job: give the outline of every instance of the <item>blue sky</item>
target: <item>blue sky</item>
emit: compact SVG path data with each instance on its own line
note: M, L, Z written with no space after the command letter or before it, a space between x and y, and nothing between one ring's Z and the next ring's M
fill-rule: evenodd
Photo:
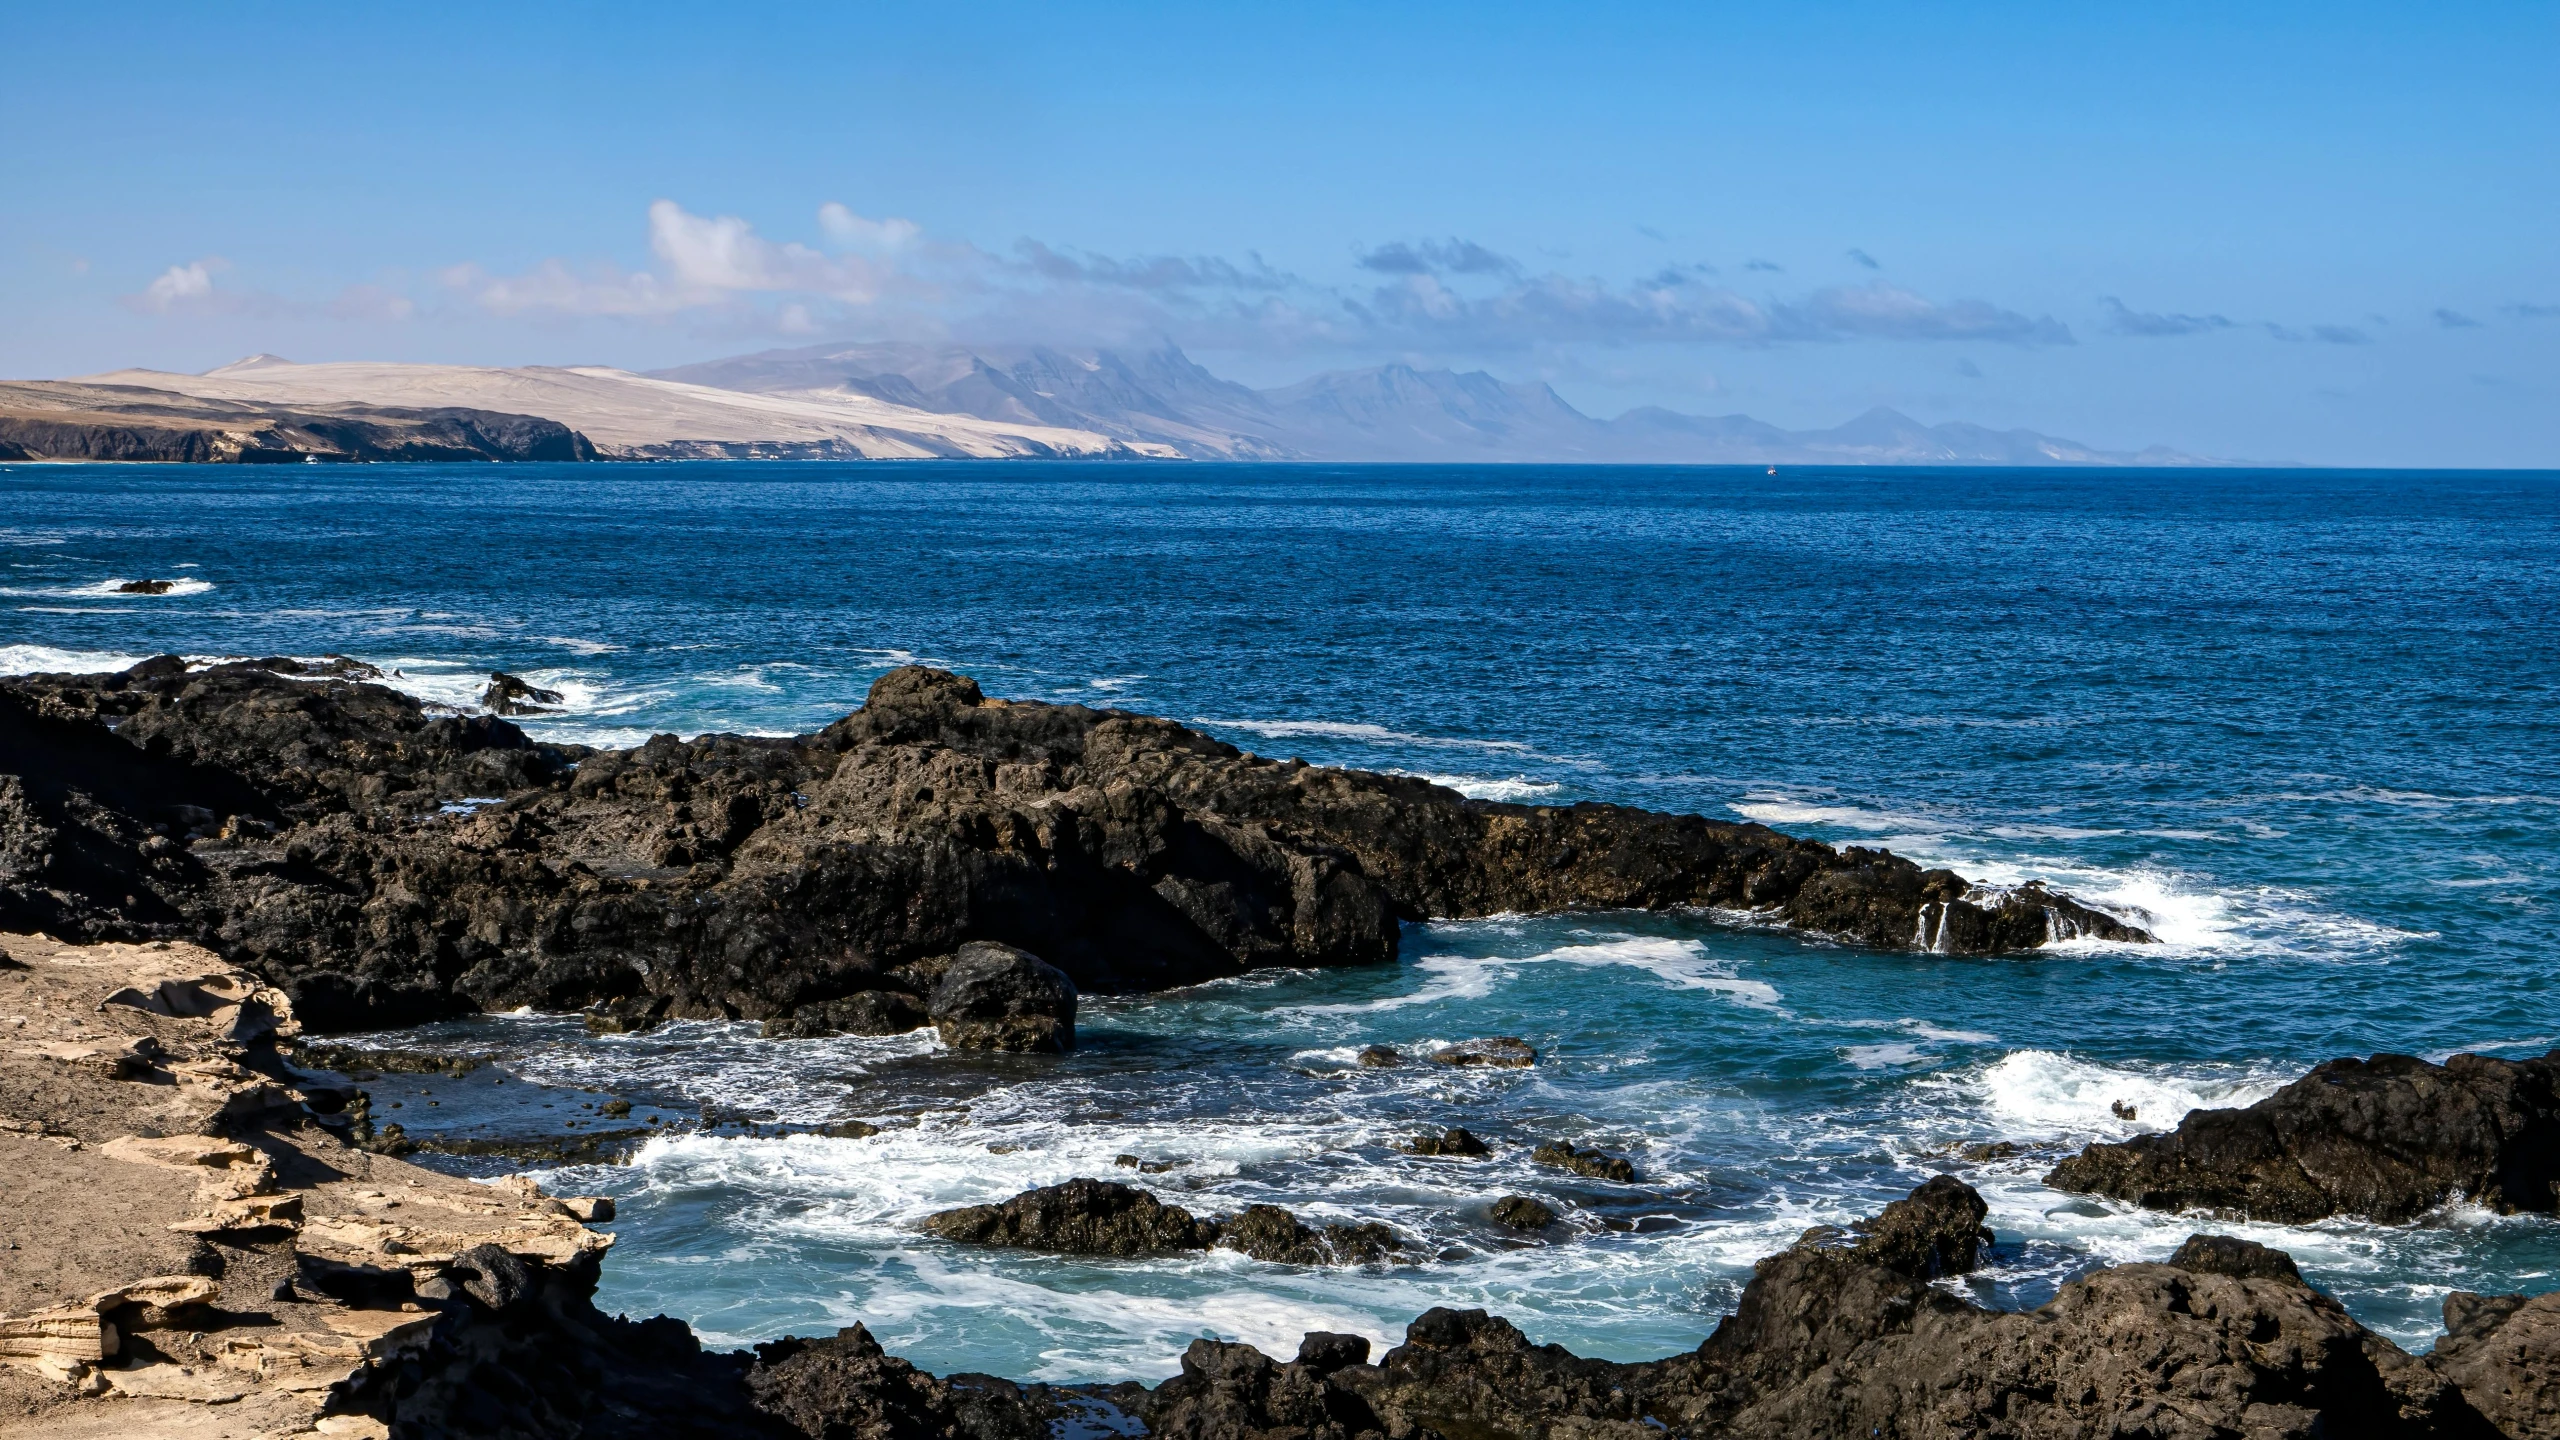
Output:
M0 45L20 60L0 98L0 374L61 376L132 364L197 370L241 355L652 366L836 337L1124 345L1173 340L1222 373L1264 384L1393 358L1540 379L1599 415L1640 404L1826 426L1876 404L2122 446L2338 464L2560 466L2560 6L1284 6L9 6Z

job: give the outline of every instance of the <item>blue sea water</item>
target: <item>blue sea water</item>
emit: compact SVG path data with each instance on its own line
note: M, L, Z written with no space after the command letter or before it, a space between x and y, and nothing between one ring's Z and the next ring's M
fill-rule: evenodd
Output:
M1694 1345L1730 1305L1755 1258L1949 1170L1983 1188L2001 1244L1979 1294L2029 1304L2091 1264L2162 1256L2205 1220L2132 1212L2041 1186L2057 1154L2264 1094L2324 1057L2377 1050L2522 1055L2560 1044L2560 843L2560 476L2541 474L731 463L663 466L0 467L0 669L107 668L144 655L356 654L428 699L466 706L495 667L569 694L537 735L619 745L662 731L805 731L844 713L887 666L921 659L973 673L989 692L1174 715L1258 752L1424 774L1493 799L1632 801L1890 848L1994 882L2038 878L2150 920L2158 947L2073 942L1999 961L1875 954L1710 915L1589 914L1412 926L1398 966L1348 973L1276 972L1156 997L1089 999L1075 1056L998 1062L943 1053L927 1036L767 1043L749 1027L688 1022L649 1036L593 1039L559 1016L494 1016L406 1038L504 1054L509 1073L555 1089L384 1079L411 1130L492 1131L620 1093L669 1126L630 1163L545 1177L622 1201L604 1301L738 1342L862 1321L918 1363L1058 1380L1161 1376L1199 1333L1287 1350L1308 1327L1392 1336L1429 1304L1485 1305L1578 1352L1636 1359ZM1140 1179L1201 1212L1272 1199L1315 1216L1387 1220L1414 1242L1414 1263L1366 1271L1282 1269L1233 1256L1103 1263L965 1251L914 1234L922 1214L1088 1173ZM2287 1248L2364 1322L2423 1349L2445 1292L2560 1286L2560 1221L2452 1205L2414 1225L2222 1226ZM1524 1035L1543 1053L1529 1071L1358 1068L1359 1046ZM1582 1183L1527 1163L1531 1143L1560 1137L1630 1155L1637 1184ZM1495 1142L1490 1162L1431 1161L1392 1148L1420 1128L1452 1123ZM1510 1192L1549 1198L1566 1223L1525 1241L1488 1224L1485 1206ZM850 1117L887 1127L865 1140L775 1132ZM760 1133L691 1128L703 1109L759 1117ZM161 597L116 595L115 581L182 579Z

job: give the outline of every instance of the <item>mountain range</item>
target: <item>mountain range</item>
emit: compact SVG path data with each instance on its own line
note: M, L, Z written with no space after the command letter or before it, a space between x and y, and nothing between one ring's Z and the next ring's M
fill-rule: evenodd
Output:
M1172 347L1136 352L942 346L891 343L775 350L653 372L653 377L763 395L859 395L928 411L1088 431L1138 445L1165 446L1191 458L1420 462L1802 464L2189 465L2211 463L2158 446L2135 453L2105 451L2027 430L2000 431L1960 422L1929 426L1880 406L1835 429L1792 431L1739 414L1707 418L1650 406L1605 420L1579 412L1546 384L1505 382L1481 371L1420 370L1400 364L1325 373L1292 385L1261 391L1217 377Z
M1703 417L1647 406L1607 420L1581 413L1546 384L1398 364L1333 372L1263 390L1219 378L1173 347L1128 351L884 343L773 350L642 374L606 367L490 367L362 362L300 364L260 354L196 375L133 368L69 381L0 383L0 415L19 455L34 458L377 458L439 444L463 456L472 446L587 445L601 459L1058 457L1445 463L1992 465L2190 465L2214 463L2159 447L2133 453L2105 451L2043 434L1958 423L1927 425L1882 407L1828 430L1789 430L1742 415ZM528 418L577 432L556 443L522 427ZM423 438L426 416L445 429Z

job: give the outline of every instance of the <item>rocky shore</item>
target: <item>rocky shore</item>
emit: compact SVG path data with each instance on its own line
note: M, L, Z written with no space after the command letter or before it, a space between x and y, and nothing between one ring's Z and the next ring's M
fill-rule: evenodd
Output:
M2146 941L2141 928L2034 885L2000 892L1881 851L1798 840L1763 827L1600 804L1529 806L1471 800L1423 780L1259 758L1169 721L1117 711L987 699L968 678L914 666L881 677L861 709L817 733L785 739L660 736L630 751L541 744L495 714L434 714L352 661L257 660L197 668L164 656L117 675L16 677L0 685L0 925L80 939L199 942L281 990L314 1032L388 1026L479 1010L595 1008L601 1024L630 1029L670 1016L764 1019L794 1034L924 1024L951 958L979 941L1015 948L1085 991L1126 992L1185 985L1265 966L1335 966L1392 960L1404 921L1581 908L1727 908L1865 945L1987 956L2076 935ZM1072 997L1035 974L977 998L979 1033L1021 1044Z
M771 1440L1035 1440L1106 1433L1204 1440L1548 1440L1552 1437L2195 1436L2560 1437L2560 1297L2449 1295L2444 1339L2418 1357L2365 1330L2278 1253L2230 1236L2198 1235L2167 1262L2098 1268L2031 1312L1984 1309L1955 1286L1994 1245L1979 1195L1942 1175L1850 1231L1818 1229L1759 1265L1735 1309L1693 1351L1634 1365L1576 1357L1482 1311L1430 1310L1381 1356L1360 1337L1311 1332L1290 1359L1204 1338L1164 1383L1047 1387L976 1375L933 1376L886 1354L863 1328L715 1353L678 1321L604 1316L592 1299L610 1245L604 1201L547 1197L521 1180L473 1185L349 1145L351 1095L336 1076L298 1069L277 1042L297 1029L287 996L183 944L78 946L0 935L0 1256L0 1437L662 1437L767 1437ZM1199 1242L1201 1224L1126 1187L1083 1182L949 1223L1124 1254L1118 1238ZM1271 1264L1343 1258L1278 1252Z

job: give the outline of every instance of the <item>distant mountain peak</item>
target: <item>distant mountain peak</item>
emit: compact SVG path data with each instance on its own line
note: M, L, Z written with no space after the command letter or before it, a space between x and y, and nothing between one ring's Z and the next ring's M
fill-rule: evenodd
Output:
M296 362L269 353L259 352L200 373L209 377L236 375L260 370L294 366Z

